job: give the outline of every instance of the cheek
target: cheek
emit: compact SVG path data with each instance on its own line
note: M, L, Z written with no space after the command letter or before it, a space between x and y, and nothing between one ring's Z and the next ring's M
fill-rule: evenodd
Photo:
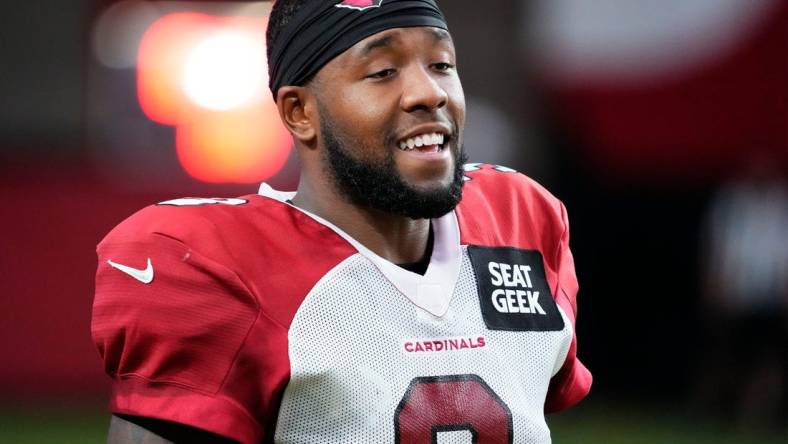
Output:
M341 97L337 98L345 103L347 109L352 109L354 113L361 115L375 116L378 120L388 114L391 110L392 106L396 107L397 101L397 95L392 88L382 88L371 85L360 84L353 88L347 88Z
M380 95L376 95L362 88L354 90L348 91L344 94L336 96L335 103L332 107L336 111L333 116L340 121L338 123L348 135L362 141L366 144L379 144L389 129L388 123L392 115L386 99Z
M359 98L348 103L348 105L345 109L344 118L346 124L351 131L371 131L378 130L382 122L386 120L386 113L374 102L376 101L366 98Z

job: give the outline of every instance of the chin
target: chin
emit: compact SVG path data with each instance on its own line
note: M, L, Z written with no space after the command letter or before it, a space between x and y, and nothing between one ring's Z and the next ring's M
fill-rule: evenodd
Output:
M450 172L445 175L428 177L419 176L415 177L404 174L400 174L400 178L403 184L414 191L421 194L431 194L448 190L452 184L452 176Z
M406 184L419 191L433 191L446 188L450 186L453 180L455 166L453 155L451 157L441 162L427 162L413 161L413 159L397 159L402 161L396 162L398 174Z
M452 177L450 171L445 177L441 177L429 179L421 179L413 180L403 177L405 184L407 185L416 191L424 193L431 193L448 189L452 183Z

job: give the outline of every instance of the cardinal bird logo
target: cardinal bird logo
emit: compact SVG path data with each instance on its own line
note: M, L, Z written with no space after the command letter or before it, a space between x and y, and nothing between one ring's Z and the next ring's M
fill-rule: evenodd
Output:
M372 8L377 8L382 4L383 0L345 0L335 5L337 7L347 8L354 9L361 11Z

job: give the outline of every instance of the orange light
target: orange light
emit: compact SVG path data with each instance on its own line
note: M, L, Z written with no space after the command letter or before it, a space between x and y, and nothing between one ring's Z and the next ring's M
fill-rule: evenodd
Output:
M186 112L192 107L182 89L181 78L186 58L193 47L197 45L205 31L212 31L216 25L215 20L203 14L193 13L178 13L164 16L153 23L144 34L139 45L137 68L137 84L138 98L143 111L151 120L168 125L177 125L181 119L182 110Z
M283 130L275 111L257 108L252 112L247 110L229 111L224 112L205 110L198 114L193 114L190 124L179 126L176 137L178 158L188 174L205 182L225 182L228 177L232 177L235 182L248 183L257 181L274 175L283 167L287 159L291 143L290 134ZM259 149L266 146L287 147L287 149ZM259 117L262 115L276 115L276 119Z
M177 13L164 16L151 25L142 38L138 54L138 98L143 111L151 120L176 127L176 149L181 164L189 175L201 181L247 183L260 181L275 175L287 160L292 143L289 133L280 122L276 106L267 90L267 70L265 66L265 35L266 19L246 17L218 17L195 13ZM213 67L205 56L222 58L226 55L216 46L223 43L236 44L248 53L238 53L236 59L218 60ZM232 65L222 73L223 63ZM236 51L237 47L229 47L227 52ZM241 61L237 66L231 64L232 60ZM251 66L244 62L257 62Z

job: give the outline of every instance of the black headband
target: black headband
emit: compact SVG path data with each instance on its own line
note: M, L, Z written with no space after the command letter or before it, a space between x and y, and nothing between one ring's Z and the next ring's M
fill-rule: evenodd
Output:
M448 30L446 22L441 11L433 0L316 0L307 3L288 23L282 30L274 42L267 42L271 46L271 56L269 60L269 86L275 99L279 88L286 85L302 85L331 60L365 38L387 29L405 27L428 26Z

